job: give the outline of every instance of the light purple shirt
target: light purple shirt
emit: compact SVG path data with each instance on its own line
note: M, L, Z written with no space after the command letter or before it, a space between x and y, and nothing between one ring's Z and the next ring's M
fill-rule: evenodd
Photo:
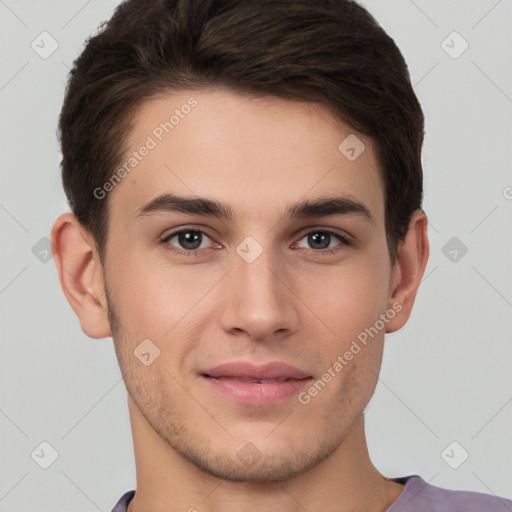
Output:
M455 491L440 488L427 483L418 474L404 477L392 479L401 484L406 483L405 487L400 496L385 512L512 512L512 501L492 495L466 491ZM124 494L111 512L125 512L129 503L135 494L135 489Z

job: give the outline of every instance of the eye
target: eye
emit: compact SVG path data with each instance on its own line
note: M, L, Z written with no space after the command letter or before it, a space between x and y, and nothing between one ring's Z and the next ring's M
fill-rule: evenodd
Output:
M205 239L212 241L203 231L194 229L181 229L183 230L173 232L162 239L162 243L169 245L169 249L180 254L189 255L195 254L200 250L208 247L208 243L205 244ZM175 238L175 242L171 242L174 240Z
M344 246L350 246L351 242L345 237L337 232L326 230L316 230L310 232L303 236L297 244L299 248L304 248L300 244L302 240L306 240L306 242L315 253L326 253L328 254L336 252ZM338 243L332 244L337 241Z
M189 256L198 255L202 249L208 249L214 241L200 229L185 228L171 233L160 241L170 250L177 254ZM299 248L307 248L300 244L304 239L310 247L313 254L323 255L334 253L342 249L343 246L350 246L352 243L349 239L339 233L329 230L315 230L305 234L295 245ZM216 247L222 247L215 243Z

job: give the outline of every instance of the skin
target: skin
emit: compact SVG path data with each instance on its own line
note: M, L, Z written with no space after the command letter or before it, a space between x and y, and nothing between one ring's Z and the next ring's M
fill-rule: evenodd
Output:
M427 220L423 211L414 212L394 265L389 258L384 226L384 191L373 141L335 118L323 106L268 97L253 99L222 89L180 91L146 101L139 108L127 140L130 155L175 110L194 97L199 103L110 193L109 231L103 267L91 236L69 212L58 218L51 233L61 285L87 336L98 338L112 336L127 390L137 472L137 489L128 512L269 510L383 511L397 499L404 487L382 476L369 459L364 429L364 410L374 392L380 368L385 334L395 331L407 323L428 258ZM394 306L401 308L352 360L306 405L294 396L274 405L258 407L238 404L214 390L199 372L228 361L284 361L319 379L350 346L354 339ZM160 211L138 218L139 209L164 192L189 197L203 196L231 206L234 215L231 220L202 215ZM366 205L373 221L358 213L296 219L282 217L286 208L297 201L345 195ZM205 232L195 255L178 255L172 249L191 250L176 237L164 242L162 238L184 227ZM337 148L349 134L356 134L367 148L355 161L349 161ZM133 352L147 338L159 348L160 356L146 367ZM264 251L249 264L235 250L250 235ZM329 230L351 239L351 245L342 244L334 235L324 245L315 245L308 235ZM236 454L251 442L257 455L251 465ZM328 249L337 249L333 254L319 254Z

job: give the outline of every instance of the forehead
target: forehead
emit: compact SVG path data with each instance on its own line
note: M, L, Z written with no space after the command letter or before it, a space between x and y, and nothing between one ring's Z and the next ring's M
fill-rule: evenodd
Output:
M275 216L279 210L299 200L337 194L349 196L366 204L376 219L383 215L384 200L383 187L373 141L333 116L328 109L320 105L266 96L257 98L244 96L224 89L211 89L204 91L177 91L148 100L141 104L133 118L132 128L127 138L127 151L119 167L124 166L123 178L111 193L112 208L122 210L123 215L133 216L137 210L153 198L164 193L213 198L232 207L239 215L250 214L260 219Z

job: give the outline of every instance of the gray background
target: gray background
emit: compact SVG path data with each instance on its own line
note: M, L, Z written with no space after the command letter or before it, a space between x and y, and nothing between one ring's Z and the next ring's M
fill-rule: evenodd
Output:
M415 89L425 112L427 133L423 158L425 173L425 206L430 222L431 255L411 320L402 330L387 337L381 379L366 414L369 448L374 463L387 477L416 474L435 485L512 497L512 333L512 242L510 223L512 216L512 2L508 0L366 0L365 4L397 43L408 62ZM45 240L57 215L68 209L60 183L56 123L68 70L87 37L111 12L118 0L58 1L0 0L0 173L0 222L2 235L0 277L1 352L0 363L0 512L53 511L110 511L123 492L135 488L135 469L125 390L117 364L111 339L93 340L86 337L60 289L53 260L45 261ZM59 453L54 463L45 470L38 464L51 462L49 449L43 447L44 456L36 456L45 440ZM51 41L43 30L59 43L55 52L43 59L30 45L39 44L39 52L51 50Z

